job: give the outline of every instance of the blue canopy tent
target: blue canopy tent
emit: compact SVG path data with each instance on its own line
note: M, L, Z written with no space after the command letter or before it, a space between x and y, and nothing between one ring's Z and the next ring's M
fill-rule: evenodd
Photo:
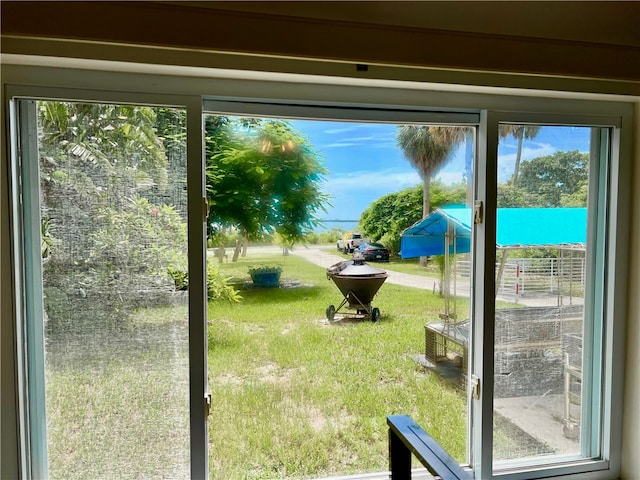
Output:
M546 246L555 247L582 244L586 242L587 220L586 208L497 208L497 248L503 249ZM446 253L453 254L470 252L471 241L472 211L466 207L447 207L436 210L422 220L409 227L402 233L400 254L402 258L413 258L423 256L442 255Z
M456 309L457 302L450 302L456 295L456 262L450 262L450 255L471 252L472 209L465 207L449 207L436 210L404 231L401 237L401 258L413 258L423 256L444 255L444 271L442 277L441 292L444 298L444 313L439 315L441 322L428 322L425 326L425 358L435 365L453 353L461 356L462 373L466 373L465 369L470 326L469 319L458 320ZM496 248L503 250L500 264L496 271L496 298L503 277L508 250L518 248L558 248L561 253L565 250L583 249L586 242L587 224L587 208L497 208ZM519 311L523 309L500 309L501 315ZM561 296L562 289L558 289Z
M587 208L497 208L497 218L496 247L503 250L530 247L545 247L562 248L583 246L586 240L587 224ZM455 302L452 314L449 310L450 284L452 275L450 269L449 255L471 252L472 210L466 207L447 207L436 210L422 220L409 227L402 233L400 254L402 258L412 258L424 256L445 255L445 268L442 287L445 299L445 318L455 318ZM507 256L505 251L497 272L496 285L496 295L502 276ZM456 290L454 273L454 295Z

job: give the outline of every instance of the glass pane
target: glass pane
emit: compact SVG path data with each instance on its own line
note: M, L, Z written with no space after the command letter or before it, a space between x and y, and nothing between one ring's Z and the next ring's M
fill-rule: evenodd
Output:
M190 469L187 273L185 111L170 108L38 101L40 187L44 309L47 441L49 471L51 479L123 478L188 478Z
M207 190L209 194L209 257L216 270L228 278L242 298L236 303L209 297L209 382L213 397L210 430L211 478L315 478L388 471L387 414L409 414L459 461L466 462L467 412L465 388L469 308L469 226L474 136L473 128L406 126L384 124L205 116L207 143ZM408 244L401 243L403 231L423 218L423 177L430 181L429 210L447 207L467 218L466 229L438 215L431 217L435 234L416 235ZM359 253L364 257L364 266L374 269L365 284L345 285L330 267L361 268L351 264ZM271 269L268 279L261 282L257 273Z
M591 266L586 261L594 247L588 240L587 220L595 216L591 209L598 194L590 184L590 175L598 172L592 168L597 157L592 152L592 128L582 127L502 124L500 128L498 184L495 344L494 409L494 459L498 468L519 464L549 463L584 454L588 419L583 418L585 387L583 383L583 339L587 325L585 318L585 294Z

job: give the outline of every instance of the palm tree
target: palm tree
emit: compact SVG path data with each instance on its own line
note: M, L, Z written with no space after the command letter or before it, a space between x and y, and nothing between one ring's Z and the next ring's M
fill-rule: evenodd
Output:
M423 216L425 217L429 214L430 206L429 190L432 175L440 168L456 146L465 139L466 127L451 127L404 125L399 127L397 142L406 157L418 172L423 182Z
M500 138L505 138L508 136L512 136L518 140L518 145L517 150L516 161L512 178L512 184L515 185L517 184L522 152L523 139L532 139L537 136L542 126L504 124L499 127L499 134Z
M397 142L405 156L419 173L423 182L423 217L428 216L430 209L430 184L432 175L440 168L456 146L464 140L468 128L460 127L449 127L405 125L399 128ZM424 266L427 262L427 257L420 257L420 264Z

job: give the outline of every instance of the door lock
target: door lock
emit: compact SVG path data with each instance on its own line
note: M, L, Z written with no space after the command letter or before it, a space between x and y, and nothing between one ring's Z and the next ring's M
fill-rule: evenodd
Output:
M476 376L472 374L471 381L471 395L473 399L478 400L480 399L480 395L481 389L480 379Z

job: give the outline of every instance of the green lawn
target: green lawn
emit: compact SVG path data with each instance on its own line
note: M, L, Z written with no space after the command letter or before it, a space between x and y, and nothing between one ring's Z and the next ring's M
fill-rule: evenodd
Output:
M118 329L104 329L97 325L94 330L48 335L46 366L46 411L49 478L66 480L144 478L187 478L189 470L189 408L187 307L182 304L174 307L144 308Z
M387 414L409 414L459 460L465 460L466 410L464 393L417 363L413 357L424 354L424 323L437 319L444 302L430 291L384 284L372 303L382 311L380 322L352 321L330 324L325 319L326 306L339 304L343 296L322 268L293 255L251 255L235 263L224 263L218 267L242 289L243 302L231 305L223 302L209 302L209 386L213 396L209 447L211 478L230 480L241 479L309 478L388 469ZM47 419L50 479L109 478L184 478L189 470L187 307L183 303L172 307L144 307L116 330L100 330L47 337ZM249 287L248 267L263 265L283 266L282 283L290 288L258 289ZM468 308L463 300L458 311Z
M222 272L239 280L247 277L248 266L276 264L283 267L282 281L296 288L264 289L245 288L241 304L209 303L209 382L213 397L213 412L210 429L210 461L213 478L309 478L360 472L380 471L388 468L386 415L408 413L459 460L464 460L466 421L464 393L414 362L414 356L424 352L424 326L426 319L436 319L443 308L443 300L427 291L384 284L372 303L382 311L379 323L364 321L328 324L323 315L328 304L338 304L343 298L336 286L326 278L325 270L295 256L249 256L235 264L224 263L220 267Z

